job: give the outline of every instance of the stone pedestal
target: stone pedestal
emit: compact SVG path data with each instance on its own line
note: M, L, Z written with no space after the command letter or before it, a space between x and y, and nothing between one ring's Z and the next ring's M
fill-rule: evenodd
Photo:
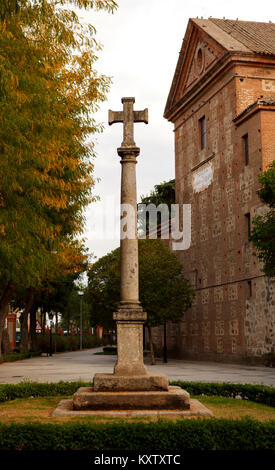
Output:
M117 391L168 391L168 379L166 375L162 374L129 375L105 374L97 373L99 374L95 374L93 381L93 389L95 392L104 391L116 392Z
M138 376L147 374L147 372L143 362L143 324L147 316L138 303L135 304L127 302L121 302L120 307L113 315L114 320L116 320L117 330L117 362L114 369L114 374L121 376Z
M75 394L73 398L74 409L77 410L163 410L185 410L190 408L190 395L179 387L169 387L168 391L136 391L104 392L102 391L96 392L91 388L85 387L81 387Z
M167 376L160 374L148 374L148 373L143 361L143 323L146 318L146 314L138 303L137 304L121 302L121 306L113 316L117 323L117 362L114 368L114 374L95 374L93 381L93 392L106 392L161 391L168 391L168 380Z

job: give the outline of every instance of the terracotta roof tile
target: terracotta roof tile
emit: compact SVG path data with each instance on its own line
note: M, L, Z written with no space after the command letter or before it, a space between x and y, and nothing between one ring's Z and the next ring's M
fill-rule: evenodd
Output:
M209 20L225 32L255 53L264 54L275 55L275 24L271 23L258 22L223 19L209 18Z

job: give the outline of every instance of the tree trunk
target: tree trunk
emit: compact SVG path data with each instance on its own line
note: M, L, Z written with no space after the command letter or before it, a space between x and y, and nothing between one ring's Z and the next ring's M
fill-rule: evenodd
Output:
M37 343L36 324L36 307L34 303L30 311L30 330L31 348L34 352L35 351L38 349Z
M68 311L67 318L67 334L69 337L70 331L70 314Z
M147 325L149 336L149 340L151 355L151 359L152 365L155 365L155 358L153 345L152 338L151 326Z
M29 350L29 343L28 322L28 317L29 313L32 308L34 300L34 290L33 288L29 288L29 293L28 298L25 309L24 310L21 314L20 317L21 329L21 333L20 352L23 353L27 353Z
M46 319L46 312L42 311L44 312L41 312L41 316L42 328L42 334L45 335L45 331Z
M29 348L28 341L28 312L25 308L21 314L20 317L20 331L21 335L20 344L20 353L24 353L28 352L28 346Z
M0 357L1 359L2 347L2 338L4 329L5 321L9 311L9 302L12 300L13 294L15 290L14 286L9 282L4 290L1 298L0 299Z
M5 329L3 330L2 339L2 344L3 354L6 355L10 354L12 352L12 348L11 347L9 335L7 330Z
M167 326L166 322L164 322L163 329L163 359L164 363L167 363L167 330L166 326Z

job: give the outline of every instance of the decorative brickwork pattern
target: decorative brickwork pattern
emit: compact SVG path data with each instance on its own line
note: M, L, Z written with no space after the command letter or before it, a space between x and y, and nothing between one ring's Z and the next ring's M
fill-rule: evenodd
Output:
M257 360L264 361L265 355L274 351L275 309L275 283L264 277L258 260L248 239L252 218L265 209L257 195L259 175L275 157L275 26L268 23L242 22L216 19L202 20L189 21L165 110L165 117L174 124L175 140L176 203L192 204L192 241L190 249L176 253L183 265L183 270L196 290L196 302L175 330L177 335L167 341L176 352L182 358L230 361ZM204 115L206 124L206 146L201 150L199 122ZM203 169L205 178L201 184L198 171ZM155 334L156 344L161 347L157 328ZM194 174L197 175L198 184L194 186ZM209 161L213 170L210 175Z

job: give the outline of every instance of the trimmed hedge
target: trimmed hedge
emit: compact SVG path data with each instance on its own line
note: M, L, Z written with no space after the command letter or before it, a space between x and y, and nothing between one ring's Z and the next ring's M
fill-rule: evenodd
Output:
M275 450L274 436L275 432L275 422L262 423L249 419L238 420L234 421L222 419L198 419L196 420L182 420L174 422L162 420L151 423L119 423L109 424L103 423L91 424L67 423L62 425L46 424L24 424L0 425L0 450L50 451L59 450L127 450L158 451L163 452L164 449L175 450Z
M54 352L56 346L56 352L74 351L79 350L80 346L80 339L79 335L72 335L64 336L52 334L52 347ZM94 335L83 334L82 341L82 347L85 349L101 346L103 344L103 340ZM50 349L50 334L48 333L37 335L38 349L45 353L48 353Z
M92 386L92 383L77 381L79 382L63 382L61 381L57 383L47 383L27 382L23 382L16 384L0 384L0 402L10 401L19 398L38 397L47 396L68 396L72 395L76 392L79 387Z
M198 395L221 396L231 398L237 397L264 404L275 407L275 388L267 386L243 384L221 383L212 383L186 382L178 381L176 382L170 382L170 385L177 385L189 392L192 395L200 396ZM92 386L92 382L61 382L55 383L22 382L17 384L0 384L0 402L33 396L65 396L73 395L79 387Z
M221 396L229 398L238 398L268 405L275 407L275 388L273 387L261 385L241 384L227 383L213 383L191 382L175 381L170 383L170 385L177 385L189 392L192 395L198 395Z
M28 359L29 358L41 356L42 352L42 351L38 350L40 351L30 351L26 353L17 353L17 352L2 356L2 360L0 360L1 364L3 362L14 362L20 360Z
M106 346L104 347L103 348L103 352L108 354L112 354L116 355L117 353L117 347L115 346Z
M275 421L261 422L250 419L233 420L209 418L207 419L199 418L194 420L188 419L184 420L170 421L164 419L149 423L135 422L128 423L124 422L105 423L89 422L84 423L44 424L39 423L0 425L0 451L11 451L15 450L34 451L78 450L82 451L101 450L138 450L147 451L180 450L275 450ZM257 385L251 385L215 383L173 382L189 391L193 395L217 395L229 397L240 396L250 400L269 404L274 406L274 388ZM72 395L80 386L91 386L91 382L70 382L48 383L23 382L18 384L0 384L0 401L12 400L18 398L45 396Z

